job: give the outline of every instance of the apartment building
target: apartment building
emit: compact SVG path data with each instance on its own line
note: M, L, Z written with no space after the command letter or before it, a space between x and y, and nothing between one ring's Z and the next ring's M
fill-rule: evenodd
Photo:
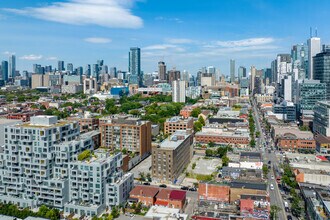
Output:
M111 155L108 150L98 149L92 153L89 157L80 161L78 160L70 163L69 189L69 202L65 204L64 209L66 214L74 213L83 216L92 216L99 215L104 212L107 207L123 204L129 196L129 193L133 187L133 174L129 173L124 175L120 168L122 165L122 153Z
M188 165L192 157L192 150L193 136L190 132L177 130L168 138L161 143L156 145L152 146L152 173L153 179L162 182L174 182L179 176L182 172L184 168Z
M121 153L114 155L104 152L95 151L94 156L86 159L82 161L78 161L78 155L85 151L89 152L93 152L94 146L93 136L95 131L80 134L78 122L71 121L58 121L57 116L35 116L27 123L6 126L4 130L5 138L5 144L0 150L0 202L12 203L24 208L36 208L41 205L45 205L63 210L67 213L75 213L81 215L88 215L92 216L101 213L108 206L122 204L127 197L133 183L133 176L130 174L124 176L120 168L122 164L122 157Z
M143 158L150 154L151 150L151 122L142 120L140 118L134 117L130 115L113 115L113 116L102 118L100 120L101 145L107 147L111 149L125 149L129 152L135 153L140 155L140 158Z
M165 123L164 124L164 134L172 134L177 130L182 130L193 129L193 119L192 117L184 118L177 116L167 119Z

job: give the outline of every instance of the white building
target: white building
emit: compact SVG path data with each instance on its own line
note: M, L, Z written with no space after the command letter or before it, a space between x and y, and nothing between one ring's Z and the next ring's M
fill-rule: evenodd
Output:
M308 45L308 71L309 79L313 79L314 72L313 65L313 57L317 54L321 52L321 42L320 38L316 37L312 37L307 41Z
M95 78L87 78L83 80L83 88L84 94L93 94L97 92L98 90L97 86L97 82Z
M172 82L172 101L175 102L180 102L185 103L186 97L185 98L186 90L186 82L181 80L176 80Z

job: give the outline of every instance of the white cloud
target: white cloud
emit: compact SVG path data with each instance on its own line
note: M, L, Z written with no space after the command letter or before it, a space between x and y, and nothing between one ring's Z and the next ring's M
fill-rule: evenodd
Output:
M46 60L58 60L58 58L54 56L50 56L52 57L47 57Z
M184 52L185 50L185 49L176 45L170 44L157 44L155 45L151 45L143 48L143 50L171 50L178 52Z
M37 55L32 54L28 55L25 55L19 58L22 60L24 60L33 61L40 60L44 57L41 55Z
M8 56L13 55L15 55L15 52L6 51L4 52L3 53L3 54Z
M195 43L197 42L191 39L183 38L167 38L169 39L165 39L165 41L171 44L188 44Z
M160 21L166 21L170 22L183 23L183 22L180 18L176 18L176 17L171 18L160 16L159 16L155 18L155 20Z
M217 41L214 43L218 46L225 47L245 47L263 45L273 43L275 40L272 38L247 38L249 39L245 39L233 41Z
M92 37L90 38L85 38L84 41L91 43L101 44L110 43L112 40L109 38L96 37Z
M46 20L68 24L79 25L95 25L112 28L139 28L143 26L143 21L140 17L133 15L130 9L133 7L135 0L70 0L67 2L55 2L45 6L39 7L29 7L21 9L5 9L8 11L19 14L28 16L32 16L39 19Z

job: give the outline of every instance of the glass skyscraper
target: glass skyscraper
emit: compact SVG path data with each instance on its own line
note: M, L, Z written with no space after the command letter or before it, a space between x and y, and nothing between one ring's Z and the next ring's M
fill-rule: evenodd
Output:
M132 84L137 84L140 86L142 86L143 82L142 81L143 78L141 72L141 61L140 48L136 47L132 47L131 49L130 47L129 58L129 70L130 74L129 83Z
M6 61L2 61L1 66L1 74L2 78L6 83L8 80L8 62Z
M314 79L316 80L320 80L321 83L326 83L324 84L328 85L326 89L327 91L327 100L330 100L330 51L325 51L323 52L318 54L313 58L314 64L313 63L314 75Z

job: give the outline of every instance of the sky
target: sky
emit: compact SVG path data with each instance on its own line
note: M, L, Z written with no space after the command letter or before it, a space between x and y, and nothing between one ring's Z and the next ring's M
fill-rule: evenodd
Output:
M34 63L56 67L58 60L73 63L75 67L96 63L97 59L103 59L108 66L127 71L128 67L128 52L130 47L141 47L141 62L142 70L146 73L156 71L158 61L165 61L168 69L187 70L194 75L202 66L215 66L222 73L228 76L230 59L236 59L236 69L241 65L248 68L253 65L259 68L270 67L270 63L278 53L290 53L291 45L305 42L310 35L310 27L316 28L323 44L330 44L330 29L328 24L329 16L330 1L326 0L185 0L60 0L53 1L47 0L1 0L0 5L0 60L8 60L9 54L15 54L17 58L17 69L31 71Z

